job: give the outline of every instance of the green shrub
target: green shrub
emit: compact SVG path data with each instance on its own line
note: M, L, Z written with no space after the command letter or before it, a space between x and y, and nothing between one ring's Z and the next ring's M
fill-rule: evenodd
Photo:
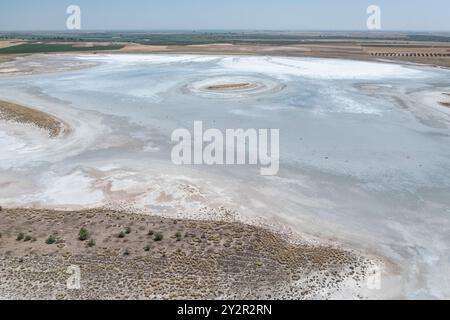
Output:
M89 234L86 228L81 228L79 232L79 234L78 238L80 241L84 241L88 239L89 235Z
M147 245L144 247L144 251L150 251L150 247L151 246Z
M126 227L125 229L125 233L128 234L132 233L131 232L131 228L130 227Z
M123 254L123 255L128 256L130 255L130 251L127 249L126 248Z
M29 235L26 235L24 239L24 241L31 241L32 239L33 238Z
M151 236L155 233L154 232L153 230L149 230L148 233L149 236Z
M23 233L19 233L17 236L16 240L19 241L23 240L24 238L24 234Z
M163 240L163 234L159 232L155 233L154 237L154 241L159 241Z
M122 231L118 234L118 238L124 238L125 237L125 233Z
M181 241L182 237L182 236L181 232L176 232L175 235L177 241Z
M51 245L49 244L54 244L56 242L56 238L52 235L51 235L46 239L45 243Z

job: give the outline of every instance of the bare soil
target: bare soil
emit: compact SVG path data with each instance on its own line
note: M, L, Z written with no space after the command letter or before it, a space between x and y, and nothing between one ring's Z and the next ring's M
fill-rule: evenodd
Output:
M311 297L325 289L330 292L337 290L343 282L349 280L361 284L372 261L354 253L329 246L289 243L281 236L262 228L235 222L180 220L102 209L79 211L61 211L26 209L4 209L0 210L0 298L31 299L170 299L177 298L200 299L232 298L249 299L298 299ZM66 271L73 264L81 269L81 286L79 290L68 289L66 283L70 276ZM85 228L87 235L83 241L79 237L81 228Z
M64 126L61 121L50 115L46 113L17 104L5 101L0 100L0 120L12 121L23 124L27 124L32 125L44 130L48 131L50 137L55 137L59 136L62 131Z
M254 87L256 85L249 83L234 83L230 84L221 84L208 86L206 89L208 90L215 91L228 91L237 90L250 89Z

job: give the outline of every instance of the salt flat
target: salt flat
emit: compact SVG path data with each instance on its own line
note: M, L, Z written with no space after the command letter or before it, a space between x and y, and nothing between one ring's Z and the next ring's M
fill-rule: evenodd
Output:
M262 221L279 229L288 228L304 237L346 245L386 258L381 290L370 290L369 296L390 296L414 298L449 298L450 266L450 197L450 133L448 111L431 98L450 90L449 71L436 68L384 63L305 58L180 55L98 55L64 56L64 63L88 63L93 68L53 73L0 78L0 98L32 106L56 115L71 126L72 132L66 137L49 142L24 133L17 135L3 123L0 128L0 154L0 204L7 206L34 206L44 208L78 208L108 206L130 207L176 217L219 217L225 208L237 214L244 221ZM191 128L195 120L201 120L210 128L280 128L280 174L275 177L261 177L254 166L174 166L170 159L170 133L176 128ZM225 97L185 90L200 84L215 85L207 79L219 79L226 84L250 79L268 90L228 93ZM51 63L55 57L38 58L40 64ZM36 149L19 152L32 141ZM18 191L16 185L27 185Z

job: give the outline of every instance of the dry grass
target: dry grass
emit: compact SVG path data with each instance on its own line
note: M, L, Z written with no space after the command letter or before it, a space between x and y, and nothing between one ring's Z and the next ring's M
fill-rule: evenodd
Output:
M10 41L11 40L0 40L0 48L4 48L16 45L22 44L24 42L14 40Z
M70 212L26 209L3 209L0 213L0 272L0 297L31 298L100 299L145 298L189 298L198 299L221 298L293 298L305 298L323 288L336 289L345 279L362 280L371 262L353 253L326 246L294 245L268 230L239 223L205 221L179 220L107 210L94 210ZM66 268L71 265L78 265L81 269L81 290L66 290ZM85 228L89 234L87 241L79 241L80 228ZM23 233L25 239L34 239L17 241L18 233ZM45 242L50 236L55 240L52 245ZM295 282L301 280L301 285Z
M254 87L254 84L248 83L233 83L231 84L226 84L212 85L207 87L206 89L209 90L214 91L218 91L237 90L250 89Z
M62 124L59 120L52 116L46 113L23 106L13 103L5 101L0 100L0 120L4 120L11 121L23 124L29 124L45 130L49 133L50 137L57 137L61 132L63 128Z

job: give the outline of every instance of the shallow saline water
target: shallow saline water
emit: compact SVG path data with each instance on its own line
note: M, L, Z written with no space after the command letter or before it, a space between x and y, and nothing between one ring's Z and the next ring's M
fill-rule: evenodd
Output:
M431 67L399 64L304 58L171 55L79 55L48 57L34 63L47 63L50 70L59 58L76 64L85 61L99 63L94 67L70 72L0 78L0 98L28 105L55 115L68 124L73 130L67 137L50 140L26 130L0 125L0 204L7 206L32 206L65 208L131 204L154 212L184 216L220 215L222 206L250 219L263 219L268 222L288 227L304 236L347 244L387 258L392 264L382 281L383 289L373 296L391 295L412 298L450 298L450 109L439 105L450 91L450 71ZM172 130L185 127L192 131L194 120L202 120L205 128L280 128L280 170L277 176L261 177L257 166L175 166L170 159ZM257 83L256 90L229 92L206 92L203 88L211 83Z

